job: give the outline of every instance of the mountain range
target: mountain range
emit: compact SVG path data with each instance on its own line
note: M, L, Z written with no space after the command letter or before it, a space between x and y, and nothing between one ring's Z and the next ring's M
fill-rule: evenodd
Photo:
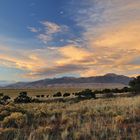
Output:
M102 76L83 77L78 77L80 78L72 77L64 77L60 78L46 79L30 82L20 82L8 85L9 86L4 86L7 88L41 88L63 86L69 86L73 87L75 85L84 86L85 84L85 86L89 84L91 85L92 84L117 84L128 85L130 80L134 79L123 75L119 75L111 73L110 73Z

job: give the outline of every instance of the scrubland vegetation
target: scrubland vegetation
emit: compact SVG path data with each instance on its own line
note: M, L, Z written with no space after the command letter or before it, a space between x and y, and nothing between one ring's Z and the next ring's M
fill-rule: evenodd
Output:
M35 102L22 103L22 101L31 100L33 99L29 97L26 92L21 92L19 96L12 101L5 104L0 105L0 140L140 140L140 98L139 94L140 90L139 85L140 81L140 77L139 77L130 82L130 88L126 87L122 89L106 89L99 91L100 90L93 91L88 89L83 91L74 93L75 98L70 99L66 97L69 96L69 92L62 95L60 91L54 94L56 98L60 96L64 100L51 100L51 102L47 102L33 103ZM112 93L118 92L118 91L131 93L132 97L122 97L118 96L114 97ZM93 95L97 95L100 93L104 94L103 98L97 98ZM5 96L1 94L2 101Z
M65 140L109 140L119 140L123 139L138 140L140 139L140 97L138 96L128 98L120 98L110 99L86 100L75 103L70 102L62 103L64 102L59 102L35 104L31 103L32 104L15 104L11 103L4 106L0 106L0 139L5 140Z

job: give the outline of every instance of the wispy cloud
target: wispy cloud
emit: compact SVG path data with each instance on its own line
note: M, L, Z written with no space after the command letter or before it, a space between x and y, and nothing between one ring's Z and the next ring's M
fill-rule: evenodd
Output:
M27 29L28 29L32 32L36 33L39 32L39 29L37 29L34 27L28 26Z
M42 21L41 23L44 27L46 35L47 34L52 34L56 33L61 32L61 27L55 23L47 21Z
M64 25L59 25L53 22L52 22L45 20L46 21L41 21L40 24L40 29L36 29L35 27L31 27L29 26L28 28L31 32L38 33L37 36L37 38L43 42L44 44L48 44L47 43L55 40L55 36L58 34L61 35L59 34L63 34L68 31L69 27L68 29L68 26Z

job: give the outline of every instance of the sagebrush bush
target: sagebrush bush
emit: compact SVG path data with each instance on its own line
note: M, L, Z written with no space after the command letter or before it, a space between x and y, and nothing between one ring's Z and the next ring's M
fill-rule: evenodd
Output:
M21 128L26 124L26 120L27 120L26 114L23 114L19 112L15 112L13 113L9 116L5 117L2 123L3 127L6 128Z

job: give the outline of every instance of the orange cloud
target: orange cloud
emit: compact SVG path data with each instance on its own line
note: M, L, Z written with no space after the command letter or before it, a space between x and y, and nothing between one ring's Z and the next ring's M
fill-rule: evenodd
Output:
M111 48L115 49L115 47L122 49L135 49L140 50L140 42L139 44L140 36L140 22L137 23L133 22L135 23L131 23L123 24L119 25L119 27L112 27L110 30L109 28L103 32L102 31L102 35L97 38L96 39L94 43L92 44L99 46L107 47L111 47Z

